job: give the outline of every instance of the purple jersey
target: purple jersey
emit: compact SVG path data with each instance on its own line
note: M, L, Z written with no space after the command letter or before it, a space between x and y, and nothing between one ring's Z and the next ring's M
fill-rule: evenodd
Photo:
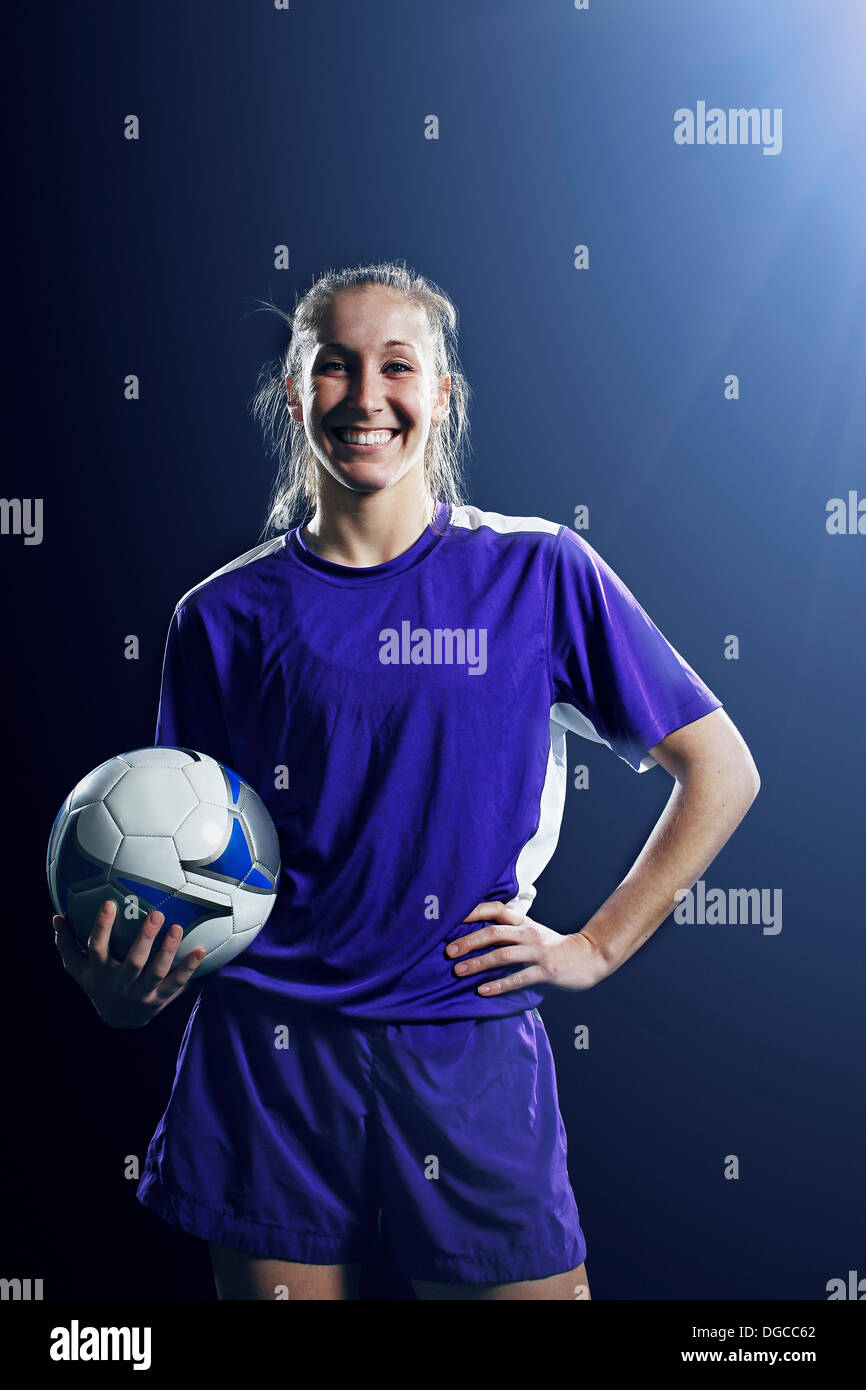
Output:
M599 554L572 529L537 517L515 517L439 502L432 523L408 550L383 564L357 569L322 559L305 546L296 528L243 554L191 589L178 603L168 633L155 743L196 749L229 765L253 786L270 810L280 839L283 870L271 918L249 948L214 974L241 999L265 991L268 1005L295 999L361 1020L404 1023L491 1017L524 1012L545 998L538 986L486 999L475 992L480 982L513 973L512 965L466 979L455 977L444 947L471 929L460 922L482 900L504 900L530 912L537 880L557 844L566 792L566 730L607 745L638 772L655 765L647 750L665 736L722 704L665 638Z

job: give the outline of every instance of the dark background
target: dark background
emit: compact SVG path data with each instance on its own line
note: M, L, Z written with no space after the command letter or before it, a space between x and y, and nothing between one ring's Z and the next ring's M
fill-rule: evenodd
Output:
M824 1299L828 1279L866 1272L863 1100L863 535L828 535L827 500L865 486L864 469L864 12L800 0L600 3L578 13L568 0L437 0L437 4L294 0L286 13L268 3L162 0L138 8L93 0L48 8L16 5L7 20L5 275L5 496L44 498L43 543L2 534L8 947L2 1037L5 1070L1 1275L44 1279L45 1298L213 1298L207 1247L140 1209L123 1164L144 1152L165 1104L192 995L137 1033L109 1031L60 967L43 862L52 819L71 786L106 757L153 741L164 642L174 603L188 588L259 540L272 469L247 408L259 366L284 343L276 317L252 312L259 297L290 305L325 268L398 256L445 287L460 310L461 359L474 393L469 500L486 509L571 523L578 503L590 507L588 538L718 696L750 746L763 779L757 803L704 877L708 886L783 889L783 928L665 924L632 960L592 992L551 996L545 1004L594 1299ZM604 748L570 737L570 762L590 767L590 790L570 789L558 854L541 879L532 917L559 930L577 930L624 876L672 790L664 770L638 775ZM676 146L673 111L707 105L784 108L783 148ZM368 1297L411 1297L411 1288L383 1267L365 1273ZM139 375L141 400L124 400L126 374ZM587 244L591 269L573 269L573 247ZM127 114L140 116L140 140L123 139ZM740 400L723 398L726 374L739 375ZM128 633L140 636L140 660L123 659ZM726 635L739 635L740 660L724 659ZM274 269L274 246L286 243L291 268ZM572 1046L579 1024L590 1027L589 1051ZM440 117L439 140L423 138L428 114ZM740 1158L739 1180L723 1178L728 1154Z

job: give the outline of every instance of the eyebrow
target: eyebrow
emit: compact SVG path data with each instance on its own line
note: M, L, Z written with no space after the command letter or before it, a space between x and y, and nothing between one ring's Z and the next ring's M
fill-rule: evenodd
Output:
M415 344L398 340L388 340L381 346L386 348L393 347L406 347L416 352L417 348ZM336 342L327 342L319 345L323 349L339 349L345 351L352 351L346 345Z

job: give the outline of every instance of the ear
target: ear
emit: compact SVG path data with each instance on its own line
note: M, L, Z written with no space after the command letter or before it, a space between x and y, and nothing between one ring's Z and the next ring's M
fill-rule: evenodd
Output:
M289 410L293 419L300 423L303 423L303 410L302 406L296 399L293 394L293 379L290 375L286 375L285 382L289 405Z
M451 376L446 374L441 380L441 384L437 391L437 402L432 413L432 417L435 422L440 423L444 419L448 412L451 388Z

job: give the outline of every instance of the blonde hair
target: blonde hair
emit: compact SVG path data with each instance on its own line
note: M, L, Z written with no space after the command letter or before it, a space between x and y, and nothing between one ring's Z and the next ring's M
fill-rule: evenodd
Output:
M289 375L296 384L302 379L304 367L315 351L317 330L334 296L342 290L368 285L380 285L402 294L424 313L436 381L449 374L451 387L448 410L441 423L431 423L424 455L424 480L429 497L460 506L463 501L462 457L469 431L468 408L471 390L460 367L457 350L457 310L448 295L433 282L407 268L403 259L327 271L296 301L293 313L285 313L269 301L259 301L265 310L276 312L292 331L288 346L259 371L256 389L248 408L263 430L268 451L278 462L268 504L269 512L259 539L307 521L316 508L315 461L303 423L292 418L285 381Z

